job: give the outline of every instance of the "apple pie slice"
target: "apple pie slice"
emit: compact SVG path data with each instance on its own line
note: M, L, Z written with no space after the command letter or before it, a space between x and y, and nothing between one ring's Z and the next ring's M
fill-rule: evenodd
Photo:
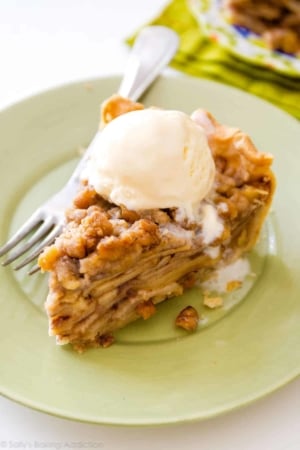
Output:
M54 335L58 344L71 343L79 351L88 346L109 346L113 340L112 332L139 318L147 319L155 313L157 304L171 297L177 296L196 283L207 278L222 265L233 262L254 246L269 208L275 188L275 179L271 170L272 156L258 151L248 136L237 128L232 128L219 124L209 112L198 110L193 113L192 118L205 132L215 166L213 184L206 196L197 204L197 215L191 218L184 214L181 208L172 206L155 208L133 209L123 204L116 204L100 195L88 181L84 180L71 208L66 212L66 227L53 245L46 248L39 258L41 270L49 272L49 292L46 303L50 335ZM102 106L102 126L108 126L121 114L132 114L127 111L142 110L143 106L115 95Z

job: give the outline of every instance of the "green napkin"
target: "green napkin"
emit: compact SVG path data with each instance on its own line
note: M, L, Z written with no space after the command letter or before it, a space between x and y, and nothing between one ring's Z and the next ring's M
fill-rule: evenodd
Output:
M216 43L209 41L202 32L198 23L189 9L185 0L173 0L151 24L167 26L174 29L180 36L180 48L171 64L172 67L191 75L216 80L232 85L268 100L300 119L300 79L285 76L271 70L246 63L232 55ZM131 38L127 41L131 44L135 38Z

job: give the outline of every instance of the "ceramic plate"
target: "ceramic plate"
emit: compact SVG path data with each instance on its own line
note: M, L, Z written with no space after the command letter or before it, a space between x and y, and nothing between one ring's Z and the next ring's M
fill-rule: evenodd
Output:
M169 300L160 306L158 314L148 321L138 321L117 333L117 343L108 349L89 350L80 356L69 347L58 347L48 335L47 322L43 308L46 292L46 277L41 275L29 277L10 268L0 268L0 390L3 395L36 409L68 418L105 424L144 425L174 423L206 418L240 407L273 391L294 378L300 371L299 351L300 339L300 288L299 181L300 177L299 156L300 129L297 121L267 103L233 88L207 81L182 77L160 78L144 97L145 104L183 110L189 113L200 106L209 110L225 123L240 126L252 135L259 148L274 153L278 187L274 204L258 244L250 257L254 275L248 279L242 289L227 297L223 310L207 311L203 309L201 292L196 288L177 298ZM119 78L106 78L65 86L30 98L3 111L0 115L0 191L0 241L4 242L8 236L38 205L65 182L77 160L80 149L89 143L98 125L99 103L117 89ZM191 335L174 328L174 320L178 312L188 304L195 305L202 315L199 331Z
M288 54L278 51L273 51L268 48L260 36L243 27L236 26L229 23L221 7L221 0L189 0L189 4L199 23L205 30L211 39L218 42L237 56L255 64L265 66L287 75L296 77L300 77L300 57Z

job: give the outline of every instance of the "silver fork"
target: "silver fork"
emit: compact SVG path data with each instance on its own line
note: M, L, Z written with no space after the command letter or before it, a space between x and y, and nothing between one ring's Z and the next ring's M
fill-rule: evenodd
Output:
M101 132L98 131L70 178L64 187L38 208L21 227L0 249L0 257L8 253L8 257L2 263L3 267L8 265L26 253L32 250L14 269L18 270L30 263L37 257L46 246L51 244L61 232L65 223L65 210L70 204L77 190L80 180L80 176L91 154ZM130 55L118 93L122 96L137 101L172 58L177 50L179 41L176 33L170 29L162 26L151 26L143 29L136 40ZM27 273L32 274L39 270L39 266L35 266Z

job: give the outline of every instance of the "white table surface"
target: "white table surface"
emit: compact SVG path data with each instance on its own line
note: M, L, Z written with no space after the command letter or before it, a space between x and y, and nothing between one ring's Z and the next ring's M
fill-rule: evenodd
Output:
M73 80L85 79L105 74L120 73L127 55L127 49L122 43L122 39L159 12L166 2L162 0L39 0L0 0L0 107L4 106L44 89ZM300 380L298 379L271 395L247 407L204 422L160 428L136 428L110 427L84 424L61 419L31 410L4 398L0 398L0 448L45 448L49 449L74 448L117 450L172 449L231 450L300 450Z

